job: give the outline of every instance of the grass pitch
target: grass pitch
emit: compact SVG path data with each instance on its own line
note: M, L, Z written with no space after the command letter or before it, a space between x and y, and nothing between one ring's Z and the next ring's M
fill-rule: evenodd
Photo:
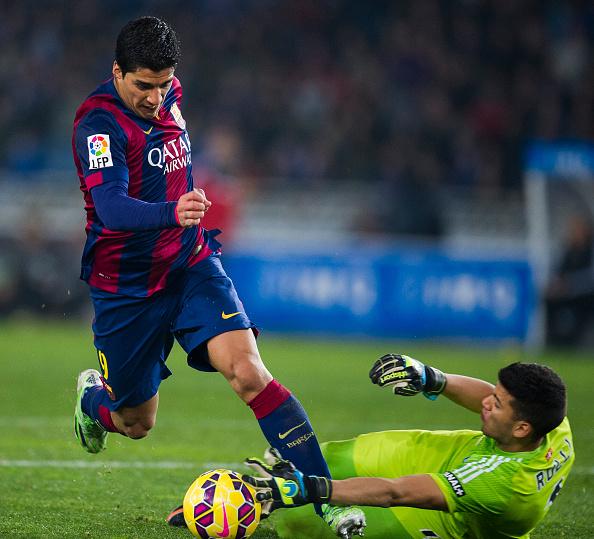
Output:
M0 388L0 538L23 538L178 539L190 537L188 531L167 528L163 517L181 500L186 489L198 474L217 465L243 470L239 464L245 456L260 455L266 444L249 409L237 399L220 375L195 372L187 367L182 351L177 347L167 363L175 375L163 383L157 425L146 440L134 441L111 434L106 452L95 456L84 453L71 433L77 372L96 365L90 328L86 325L27 322L0 323L0 357L4 376ZM262 355L272 373L295 393L307 409L320 440L343 439L365 432L395 428L478 428L479 418L441 398L436 404L423 399L398 399L368 383L367 372L377 356L390 351L407 353L450 372L458 372L495 381L497 369L514 360L529 360L547 363L561 374L569 388L569 414L574 433L576 461L572 475L545 521L532 535L533 539L594 537L592 493L594 489L594 433L591 398L594 375L594 358L585 354L551 352L538 357L525 357L520 349L463 348L412 343L381 342L374 340L324 341L307 338L280 339L264 333L259 342ZM273 518L261 524L253 539L276 538Z

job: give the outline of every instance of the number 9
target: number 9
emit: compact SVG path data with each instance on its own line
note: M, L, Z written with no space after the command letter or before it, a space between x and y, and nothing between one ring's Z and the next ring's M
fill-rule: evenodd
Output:
M108 368L107 359L105 355L102 351L99 350L97 351L98 355L98 359L103 373L103 377L108 380Z

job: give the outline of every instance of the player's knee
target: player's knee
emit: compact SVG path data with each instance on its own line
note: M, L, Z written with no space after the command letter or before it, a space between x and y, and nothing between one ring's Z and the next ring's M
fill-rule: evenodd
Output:
M270 380L270 375L264 366L258 354L245 354L232 362L227 378L233 389L244 402L250 400L262 390Z
M124 424L124 434L128 437L132 439L141 439L147 436L150 430L154 427L155 421L154 419L144 419L128 424Z

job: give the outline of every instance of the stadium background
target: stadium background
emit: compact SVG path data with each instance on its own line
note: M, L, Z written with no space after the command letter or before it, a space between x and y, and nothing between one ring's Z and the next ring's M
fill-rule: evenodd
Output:
M525 153L530 141L592 141L594 77L592 66L594 10L589 2L522 1L335 2L287 1L113 2L2 2L3 21L0 26L2 93L0 103L0 316L26 312L61 318L88 316L86 293L76 274L82 236L81 207L71 161L70 141L73 112L86 94L110 74L114 39L125 20L143 13L161 15L176 26L184 47L178 73L185 87L184 113L191 131L195 178L217 204L205 225L221 228L230 270L255 319L267 329L357 333L405 337L458 337L530 340L539 293L525 267L527 231L524 195ZM550 267L565 233L565 219L576 207L558 202L550 235ZM230 260L235 252L256 256L266 251L268 256L253 263L246 279ZM270 315L270 305L284 305L284 325L277 327L278 315ZM495 268L496 259L512 260L520 266ZM323 321L344 316L347 325L334 326ZM459 259L482 261L483 266L468 266ZM280 250L287 259L269 262ZM297 252L304 260L290 262ZM344 307L354 296L353 309ZM334 259L317 260L319 253Z
M83 239L82 204L70 148L72 119L79 102L110 74L115 36L126 20L146 13L161 16L176 26L184 50L178 72L185 94L183 111L192 139L195 177L215 204L205 225L223 228L224 261L255 321L264 329L261 342L268 361L290 386L299 388L323 440L394 426L381 409L387 402L357 386L371 361L399 338L404 350L439 359L442 367L492 378L501 364L526 357L549 362L570 381L576 437L584 456L563 513L540 537L592 537L591 526L578 507L594 476L587 382L594 372L591 362L592 329L570 348L533 354L517 345L537 344L544 283L529 252L529 222L526 206L526 152L533 141L584 148L585 178L592 181L591 145L594 140L594 7L588 1L438 0L417 1L255 0L45 2L0 0L0 354L8 383L0 392L0 477L19 487L0 499L0 537L36 537L30 522L31 484L39 478L41 462L55 462L35 487L49 499L37 507L48 537L95 537L82 517L69 512L80 497L73 464L82 458L69 435L73 375L93 362L89 323L91 315L85 286L77 279ZM206 403L217 408L219 420L206 421L208 435L239 429L243 439L190 451L195 440L181 411L197 389L178 376L163 391L178 406L165 406L150 446L111 444L109 458L92 481L99 484L104 473L125 483L129 469L110 468L108 460L236 461L262 445L251 419L218 384L198 377L195 383L211 392ZM592 209L594 199L563 186L549 209L547 275L560 254L571 215ZM145 537L164 537L160 515L176 497L156 477L185 485L188 469L143 472L162 506L138 521L138 506L118 503ZM450 407L442 413L423 408L414 415L431 427L476 427ZM341 369L339 386L352 388L348 397L324 382ZM56 484L67 493L59 509L52 505ZM133 526L118 536L120 521L114 517L112 536L134 537ZM77 524L63 530L61 514ZM408 402L399 408L404 416L414 408ZM43 414L31 393L48 407ZM55 463L70 462L64 473Z

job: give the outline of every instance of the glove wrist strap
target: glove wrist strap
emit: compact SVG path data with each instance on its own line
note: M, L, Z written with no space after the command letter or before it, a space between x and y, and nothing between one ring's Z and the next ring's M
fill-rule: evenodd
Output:
M332 495L332 483L331 479L325 477L311 476L305 476L304 481L308 495L308 501L313 503L320 504L329 503Z
M429 366L425 366L426 384L423 393L425 396L431 400L435 400L445 389L447 382L446 375L438 369Z

